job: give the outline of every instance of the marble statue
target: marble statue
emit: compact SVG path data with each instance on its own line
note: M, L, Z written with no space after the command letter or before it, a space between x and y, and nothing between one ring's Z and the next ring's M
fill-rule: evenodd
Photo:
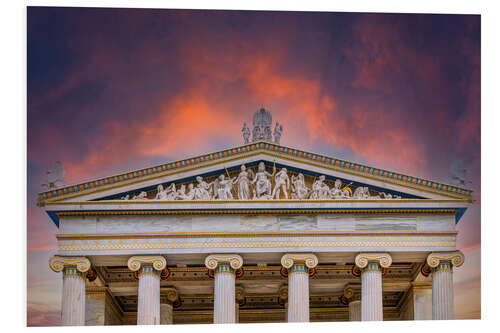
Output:
M194 199L197 200L209 200L213 199L212 196L212 186L213 182L209 184L209 183L205 182L201 176L197 176L196 179L197 183L198 183L195 189L194 195Z
M189 192L185 193L185 185L182 185L180 190L177 196L176 195L176 200L193 200L195 196L195 192L194 185L195 184L192 183L188 184L188 191Z
M215 190L214 199L223 200L233 200L234 198L232 192L232 186L235 179L230 178L226 179L224 174L221 174L218 179L214 182L214 186Z
M254 177L253 171L250 169L247 170L245 165L241 165L241 170L238 176L235 181L237 183L238 189L238 199L241 200L249 200L250 198L250 178Z
M137 196L136 194L133 198L132 196L132 200L148 200L147 195L148 194L144 191L141 191Z
M271 182L269 178L272 178L273 176L265 170L265 164L261 161L258 166L258 170L251 184L255 184L255 187L253 199L256 200L267 200L272 199L271 192L272 191L271 186ZM273 172L274 174L275 169L274 167Z
M293 175L292 176L292 189L291 198L294 199L307 199L310 191L307 187L305 183L304 176L302 173L299 173L297 177Z
M278 144L280 143L280 141L281 135L283 130L282 125L280 125L277 121L275 126L274 133L274 142Z
M124 200L130 200L130 195L128 194L125 196L123 196L119 199Z
M275 186L271 195L272 199L280 199L280 194L281 190L284 193L285 199L288 199L288 194L287 192L290 187L290 182L289 177L287 174L287 170L286 168L282 168L275 176Z
M313 183L312 190L310 197L310 199L316 200L320 199L322 200L331 198L330 197L330 190L328 186L324 181L325 181L325 176L321 175L318 180L317 180Z
M345 199L350 198L351 194L347 188L347 187L342 189L342 183L340 179L336 179L334 186L330 191L330 194L331 198L336 199Z
M167 200L167 190L165 189L164 188L162 184L159 184L157 187L157 193L155 197L155 200Z
M247 126L246 122L244 122L244 125L242 129L242 134L244 139L244 143L246 144L249 143L250 135L250 131L248 127Z
M272 134L271 130L272 122L272 117L271 113L267 110L262 108L254 113L253 119L253 123L252 142L263 140L270 142L272 141Z
M186 187L185 184L182 184L180 188L175 192L175 197L174 195L173 200L184 200L185 195L186 197L185 189L186 191Z

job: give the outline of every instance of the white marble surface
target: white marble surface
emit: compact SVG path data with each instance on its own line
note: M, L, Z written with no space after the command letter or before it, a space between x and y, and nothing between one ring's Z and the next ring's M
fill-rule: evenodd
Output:
M162 325L173 324L173 308L172 304L166 303L161 303L160 306L160 324Z
M160 278L158 273L139 273L138 300L137 325L160 325Z
M288 309L287 322L309 322L309 275L304 272L289 272L288 281Z
M382 287L382 280L381 271L363 271L361 277L362 283L362 292L361 299L362 301L361 318L362 321L382 321L383 319Z
M356 301L351 301L348 306L349 308L349 321L361 321L361 301L359 300L354 300Z
M81 326L85 325L85 281L82 277L74 275L69 275L63 274L63 281L62 304L61 306L62 314L61 318L63 326Z
M448 320L455 319L454 304L453 274L451 271L443 271L439 270L432 273L432 319L435 320Z
M215 273L214 290L214 324L234 323L236 322L235 303L235 275L232 273L220 272L222 273Z

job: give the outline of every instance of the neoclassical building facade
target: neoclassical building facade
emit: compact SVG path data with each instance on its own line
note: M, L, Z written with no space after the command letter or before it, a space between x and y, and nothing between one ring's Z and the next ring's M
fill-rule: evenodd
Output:
M464 263L464 256L456 247L457 232L456 225L473 199L470 190L288 147L266 141L256 141L241 146L39 193L39 204L57 226L58 253L49 260L50 268L61 275L63 281L61 317L63 325L100 325L281 322L454 319L453 271Z

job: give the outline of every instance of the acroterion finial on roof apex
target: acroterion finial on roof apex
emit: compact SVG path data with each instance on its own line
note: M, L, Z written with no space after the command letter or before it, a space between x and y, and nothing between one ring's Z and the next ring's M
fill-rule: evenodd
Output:
M283 129L282 125L277 122L274 129L274 134L272 131L272 116L270 112L263 107L262 106L259 110L254 113L253 118L253 128L251 133L245 121L242 129L242 133L245 144L262 140L279 144L281 136ZM251 142L250 139L250 134L252 134ZM274 141L273 138L273 133L274 135Z

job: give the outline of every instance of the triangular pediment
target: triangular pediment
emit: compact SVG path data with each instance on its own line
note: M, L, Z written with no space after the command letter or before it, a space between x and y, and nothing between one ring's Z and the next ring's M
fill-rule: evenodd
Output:
M149 199L153 199L159 185L167 187L174 183L178 187L184 185L188 187L190 183L196 183L196 177L200 176L211 182L220 175L236 177L243 163L256 174L259 162L265 162L267 172L272 173L273 165L278 170L287 168L290 181L300 173L304 175L304 182L312 192L312 185L321 175L325 175L325 184L332 189L337 179L342 183L342 189L349 185L348 189L353 195L359 187L366 187L365 196L371 197L421 199L471 199L472 191L453 186L342 160L265 142L258 142L242 146L143 169L63 187L39 194L39 202L42 206L45 202L62 201L117 200L128 195L130 199L144 191ZM237 190L233 195L237 199Z

